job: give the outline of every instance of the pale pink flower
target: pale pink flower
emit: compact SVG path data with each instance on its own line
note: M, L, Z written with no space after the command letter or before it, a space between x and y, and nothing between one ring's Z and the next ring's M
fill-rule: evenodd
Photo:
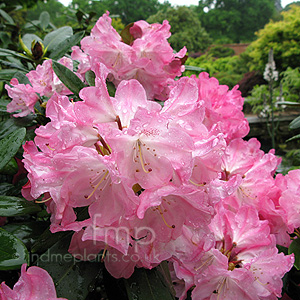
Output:
M244 101L241 96L241 92L236 89L239 87L235 86L231 91L228 91L228 87L224 85L219 85L217 78L209 78L209 73L201 72L198 79L195 75L190 76L197 82L198 88L198 100L203 100L206 109L205 118L203 122L209 130L217 123L220 128L221 132L225 134L225 137L228 142L233 139L246 136L249 131L249 124L242 111Z
M68 300L63 298L57 298L55 287L53 281L51 277L46 270L35 266L30 267L26 270L27 265L23 264L21 268L21 275L18 281L14 286L12 291L4 282L1 283L0 288L0 299L3 300L59 300Z
M39 98L34 88L28 84L24 85L25 84L19 84L18 80L14 77L10 82L10 84L14 87L10 87L10 86L6 84L5 87L7 91L9 96L12 100L7 106L7 111L10 112L15 112L20 110L22 111L13 115L15 117L23 117L29 114L34 111L34 106L38 100Z
M37 66L36 70L33 70L26 74L35 92L39 93L41 97L42 96L50 97L56 92L61 95L68 95L73 94L59 79L53 70L52 65L52 60L50 59L44 61L42 65ZM57 61L65 66L69 69L73 71L73 61L66 57L64 57Z
M192 153L193 145L191 137L182 130L175 128L169 127L169 121L167 116L152 112L140 107L131 121L129 127L121 131L114 131L112 135L106 138L116 156L116 161L122 176L129 178L132 182L132 184L139 183L141 187L146 188L158 187L167 184L173 176L173 169L182 176L191 172L192 162Z
M289 228L289 233L293 233L294 229L300 227L300 189L299 185L300 173L300 169L296 170L292 170L284 177L285 186L283 186L282 194L279 200L279 205L283 208L287 215L287 224Z
M81 43L82 52L81 54L78 48L74 48L75 53L72 56L80 61L80 73L89 69L89 64L93 70L93 65L99 62L105 64L111 74L111 79L116 86L123 80L136 79L144 86L148 100L154 98L165 100L168 93L167 84L172 83L175 76L180 76L184 69L180 60L186 55L186 49L184 48L175 55L167 40L170 35L169 31L170 27L166 20L161 24L149 24L144 21L137 22L129 29L134 39L131 45L124 43L121 37L111 25L111 19L107 11L97 22L91 32L91 35L84 38Z

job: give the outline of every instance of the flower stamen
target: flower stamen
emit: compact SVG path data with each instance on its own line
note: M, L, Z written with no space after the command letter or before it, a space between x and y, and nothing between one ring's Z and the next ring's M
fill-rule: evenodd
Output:
M87 197L86 198L86 199L90 199L95 192L101 184L106 178L109 173L109 171L106 171L105 173L98 183L94 188L90 195Z
M175 225L174 224L170 226L165 219L163 215L163 214L162 210L160 206L157 207L157 208L159 212L159 213L161 216L163 220L163 221L168 228L173 229L175 228Z
M149 173L153 170L150 168L147 170L145 169L145 165L142 154L141 147L141 143L138 139L138 148L139 158L142 168L145 173Z

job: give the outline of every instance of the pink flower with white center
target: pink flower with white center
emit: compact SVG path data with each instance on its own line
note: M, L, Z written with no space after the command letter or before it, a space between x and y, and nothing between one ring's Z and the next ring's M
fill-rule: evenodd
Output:
M51 277L46 270L35 266L29 267L26 271L26 264L23 264L21 268L21 275L18 281L14 286L12 291L4 282L1 283L0 288L0 299L3 300L59 300L68 300L63 298L57 298L55 287L53 281Z
M110 97L107 90L106 84L106 80L108 73L108 69L102 64L98 63L93 70L96 76L95 87L89 87L83 88L80 92L80 96L84 101L75 103L75 112L78 119L82 119L83 122L92 126L97 126L102 123L115 122L120 130L124 127L128 127L131 120L134 116L138 108L141 107L145 108L151 111L161 111L161 106L156 102L147 100L145 91L142 85L137 81L133 79L128 81L122 81L117 88L115 95L115 97Z
M19 84L18 80L14 77L10 82L10 84L14 87L10 87L10 86L6 84L5 87L7 91L9 96L12 100L7 106L7 111L10 112L15 112L20 110L22 111L13 115L15 117L23 117L29 114L34 111L34 106L39 99L38 95L37 95L35 90L29 84L23 85L25 84Z
M37 66L36 70L33 70L26 74L29 80L32 85L34 90L42 96L51 97L55 91L56 92L61 95L69 95L73 93L59 80L52 67L52 60L50 59L44 61L42 65ZM68 68L73 71L73 61L66 57L62 57L58 62L62 64Z
M191 171L192 163L192 153L193 145L191 137L183 131L177 128L169 128L169 118L165 115L161 115L155 112L150 112L145 109L140 107L131 121L129 127L122 131L116 130L109 136L107 136L107 140L113 151L116 155L116 161L121 175L129 179L132 185L137 183L143 188L159 187L166 184L172 179L174 169L181 177L189 176Z
M272 244L272 240L270 236L270 229L268 225L268 221L260 221L256 209L250 206L243 206L235 212L230 211L223 208L222 203L220 203L215 206L217 213L209 226L213 233L217 242L216 246L221 252L234 258L234 257L239 255L239 253L247 250L261 248Z
M107 68L112 72L114 76L118 76L118 74L126 65L130 64L130 58L134 50L128 45L122 42L121 36L117 32L111 25L111 19L108 12L101 17L100 17L91 31L91 35L86 37L82 39L81 43L81 47L83 51L91 57L96 62L100 62L106 65Z
M45 153L51 156L55 154L71 150L74 146L79 145L90 147L94 147L94 144L98 142L99 139L97 130L90 125L86 125L80 117L75 114L75 104L69 101L68 97L55 94L48 100L46 110L46 116L52 120L44 126L37 128L35 132L36 133L35 142L38 147Z
M148 100L154 98L165 100L168 92L167 84L172 83L175 76L180 76L184 69L180 60L186 55L186 49L184 48L175 55L167 40L170 35L169 31L170 27L166 20L162 25L156 24L151 25L144 21L136 22L130 29L134 40L130 46L123 42L121 37L111 25L111 20L107 11L97 22L91 32L91 35L84 38L81 42L81 47L84 53L80 53L78 48L74 48L75 54L71 57L77 57L81 63L80 66L81 71L89 69L88 65L90 62L92 70L94 64L100 62L105 64L112 76L112 81L116 86L123 80L136 79L144 86ZM86 53L89 58L82 56Z
M247 261L245 258L244 263L244 267L253 273L255 279L254 283L257 293L257 295L263 299L276 299L281 297L281 292L283 285L282 278L292 267L294 263L294 255L288 255L286 256L282 253L278 253L277 247L273 247L273 248L265 250L259 253L259 255Z
M253 285L254 277L251 272L243 268L235 268L231 271L228 266L228 258L216 249L210 250L209 257L205 256L206 261L201 261L202 264L196 269L200 268L201 272L195 276L195 287L192 293L192 299L203 300L209 300L207 299L215 300L219 299L230 300L236 299L255 300L259 299L256 294L256 290Z
M174 83L174 85L170 89L169 98L166 100L162 109L162 113L167 113L174 118L172 118L172 125L175 126L175 124L185 130L191 136L196 140L201 140L202 135L207 135L208 131L206 127L203 122L205 115L205 107L203 101L199 101L198 96L198 88L197 84L195 80L187 77L183 77Z
M272 189L275 185L275 182L273 176L275 171L281 160L274 155L272 150L265 155L259 148L260 144L255 138L248 141L244 141L240 139L236 139L231 142L226 149L225 154L222 158L222 180L228 181L231 177L241 177L241 182L236 192L236 195L240 202L249 205L253 205L259 210L259 198L266 195L266 188L268 185L268 191Z
M282 283L281 279L286 272L288 272L293 265L294 259L293 255L287 255L279 254L276 248L274 236L269 234L268 222L259 220L257 212L253 207L242 207L235 213L231 211L224 209L221 204L216 205L217 210L217 214L209 226L215 237L215 244L214 248L200 252L198 256L194 256L195 250L189 252L194 258L190 260L183 259L181 255L175 255L175 259L177 263L175 270L178 274L179 278L187 281L190 287L192 282L196 286L193 290L191 299L276 299L280 294ZM184 294L180 296L184 299Z
M74 226L73 230L78 230L78 225L75 221L76 217L73 208L89 206L88 210L90 218L96 217L98 226L108 226L117 220L122 216L127 219L136 213L138 199L134 194L133 190L119 180L118 174L115 168L114 161L108 156L99 155L96 149L79 146L75 146L70 152L58 153L50 157L36 150L31 142L25 146L24 162L25 166L29 172L29 177L31 185L31 196L36 199L43 193L49 192L50 196L48 200L52 199L54 203L49 205L49 210L56 215L51 230L56 231ZM48 167L43 169L43 175L41 172L41 164L46 163ZM110 209L113 205L114 209ZM57 226L61 223L61 227Z

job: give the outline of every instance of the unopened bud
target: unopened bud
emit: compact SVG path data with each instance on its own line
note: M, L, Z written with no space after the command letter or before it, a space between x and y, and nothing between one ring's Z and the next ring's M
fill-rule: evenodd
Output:
M31 49L32 55L34 59L35 60L39 60L43 57L44 53L44 48L42 44L38 41L37 42L33 41Z

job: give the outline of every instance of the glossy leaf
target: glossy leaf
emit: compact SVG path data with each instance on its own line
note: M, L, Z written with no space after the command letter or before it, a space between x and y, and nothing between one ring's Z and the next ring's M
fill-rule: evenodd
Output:
M89 86L95 86L95 74L92 70L88 70L85 74L85 78Z
M22 241L26 246L30 248L43 232L48 225L47 222L36 221L32 221L32 222L13 223L9 223L2 228L11 233L16 237Z
M66 87L72 91L75 95L79 96L79 94L80 90L86 86L73 72L63 65L55 61L52 62L53 69L56 74L58 77Z
M8 270L19 269L23 263L29 263L29 256L28 251L24 244L12 234L1 228L0 229L0 270Z
M125 280L125 284L129 300L162 300L160 299L169 300L175 300L175 298L172 294L164 277L158 269L147 270L142 268L136 269L132 276L129 279Z
M48 26L50 22L50 16L48 12L47 11L43 11L40 15L39 18L40 24L42 29L45 31L45 30Z
M72 36L73 32L72 28L68 26L64 26L47 34L44 39L43 43L46 49L51 52L52 51L62 42L71 36Z
M0 216L4 216L9 217L14 216L25 215L35 213L41 211L41 210L40 206L36 204L25 199L12 196L6 196L0 195Z
M68 251L70 240L70 238L65 238L60 240L43 254L39 258L37 262L37 266L41 267L49 272L54 282L58 297L63 297L69 300L83 300L88 299L87 297L90 291L93 287L92 285L101 269L101 264L98 262L84 262L74 259L72 255Z
M12 56L23 59L32 60L25 55L12 50L0 48L0 56L4 56L5 57L9 55L10 56Z
M19 187L12 184L6 182L2 182L1 184L0 182L0 195L13 196L19 195L20 191Z
M26 129L24 128L20 128L6 136L2 139L0 141L0 171L15 155L21 146L26 134Z
M27 70L25 68L18 64L9 62L5 60L0 60L0 64L7 67L16 69L26 72Z
M20 128L16 123L13 117L2 122L0 122L0 140L7 136L13 132Z
M296 129L300 127L300 116L299 116L293 120L289 125L289 128L292 129Z
M298 139L300 138L300 134L296 135L291 138L290 138L287 140L285 141L287 142Z
M83 37L84 36L84 32L82 31L71 36L60 43L52 50L50 55L49 57L53 59L58 59L64 56L65 53L71 49L71 47L79 43Z
M3 81L7 81L9 82L12 78L16 77L14 76L15 74L18 70L16 69L3 69L5 70L0 70L0 80Z
M298 271L299 269L300 271L300 238L293 240L289 247L288 252L288 254L290 254L294 253L295 257L295 260L294 265Z
M36 35L34 34L25 34L22 38L22 40L25 45L28 49L31 54L31 49L32 43L33 41L38 42L36 41L43 43L42 39Z
M14 175L18 170L18 166L16 161L13 157L1 170L1 173L7 175Z
M14 21L13 20L4 10L0 9L0 14L8 23L13 24L14 24Z
M51 233L48 227L40 236L35 242L32 247L31 250L32 253L41 252L43 253L44 252L51 247L60 240L61 240L65 239L69 234L70 236L70 232L63 232Z

